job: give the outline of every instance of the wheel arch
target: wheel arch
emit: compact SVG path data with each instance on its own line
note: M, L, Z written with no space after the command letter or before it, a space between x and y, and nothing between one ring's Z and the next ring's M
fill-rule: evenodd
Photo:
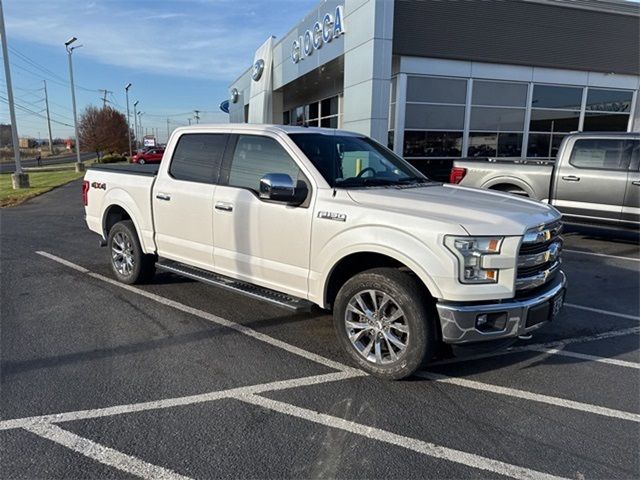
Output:
M498 177L500 178L495 178L483 184L482 188L496 191L509 192L509 189L515 187L531 198L536 198L533 188L526 182L521 179L512 177Z
M135 232L144 252L144 244L140 232L139 226L134 216L131 215L127 208L119 203L111 203L105 210L103 216L102 223L103 237L107 240L112 227L120 221L129 220L134 224Z

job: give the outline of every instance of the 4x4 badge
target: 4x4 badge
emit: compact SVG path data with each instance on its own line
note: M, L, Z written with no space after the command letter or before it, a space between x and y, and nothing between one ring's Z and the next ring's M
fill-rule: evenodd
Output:
M346 214L331 212L324 211L320 211L318 214L318 218L320 218L338 221L345 222L347 218Z

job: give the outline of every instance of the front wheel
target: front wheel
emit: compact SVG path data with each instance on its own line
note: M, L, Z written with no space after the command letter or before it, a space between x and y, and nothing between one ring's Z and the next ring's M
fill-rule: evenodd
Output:
M144 283L150 280L155 273L155 255L144 254L136 232L135 226L131 220L125 220L117 223L111 228L108 238L108 247L110 255L110 262L112 270L118 280L123 283L129 284Z
M379 377L392 380L400 379L410 376L428 359L432 357L435 352L437 345L433 310L425 297L426 293L417 278L395 269L387 268L377 268L358 274L345 283L338 293L334 307L334 325L338 336L349 355L362 369Z
M145 160L143 159L139 159L138 162L140 165L144 165L145 164Z

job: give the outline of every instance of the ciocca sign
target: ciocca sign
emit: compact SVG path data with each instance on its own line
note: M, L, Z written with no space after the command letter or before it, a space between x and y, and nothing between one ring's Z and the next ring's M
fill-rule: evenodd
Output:
M306 30L305 33L293 42L291 56L293 63L297 63L307 57L313 54L313 50L319 50L324 44L329 42L345 33L344 14L344 6L337 6L334 13L326 13L323 18L322 22L316 22L310 30Z

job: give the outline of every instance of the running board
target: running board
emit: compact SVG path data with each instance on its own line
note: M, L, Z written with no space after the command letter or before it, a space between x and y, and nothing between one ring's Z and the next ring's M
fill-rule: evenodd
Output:
M297 312L310 311L313 304L306 300L288 295L275 291L213 273L208 271L169 260L164 259L155 265L158 269L170 272L218 287L222 288L260 300L268 302Z

